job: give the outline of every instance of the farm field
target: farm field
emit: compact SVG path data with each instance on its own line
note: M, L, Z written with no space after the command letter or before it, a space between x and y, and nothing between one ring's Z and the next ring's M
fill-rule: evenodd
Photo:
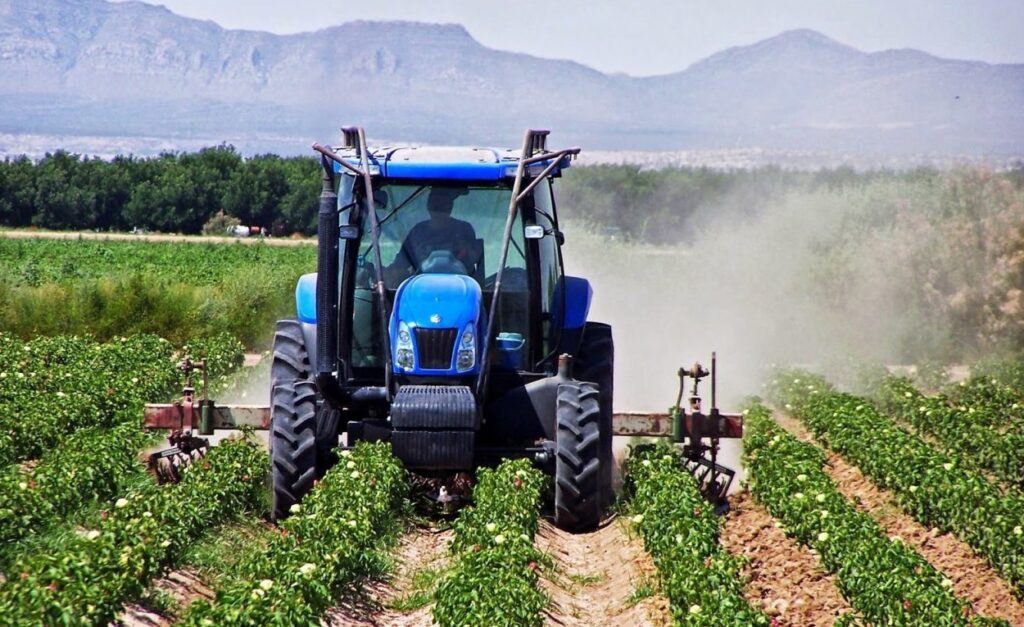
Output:
M956 384L877 375L852 396L811 371L775 371L764 400L746 406L743 464L748 478L725 516L715 516L675 448L665 443L634 445L622 465L623 485L611 517L596 531L574 535L555 529L548 505L551 482L524 460L477 473L473 504L448 517L418 511L411 480L384 444L348 450L287 519L272 523L266 482L270 459L261 439L225 438L175 484L157 485L139 460L139 451L152 449L160 436L142 430L141 405L177 398L184 381L176 363L184 356L210 359L214 389L243 388L259 373L242 365L244 353L258 347L263 317L281 315L263 300L251 308L250 327L222 325L223 313L201 317L244 267L272 271L259 293L271 292L313 266L312 247L91 240L0 240L0 268L13 299L42 298L53 289L84 296L85 287L128 285L126 276L192 290L194 310L157 328L116 333L121 321L75 326L26 326L0 335L0 610L9 624L142 625L652 625L1024 625L1024 498L1020 493L1018 431L1024 423L1023 370L1012 360L989 360Z

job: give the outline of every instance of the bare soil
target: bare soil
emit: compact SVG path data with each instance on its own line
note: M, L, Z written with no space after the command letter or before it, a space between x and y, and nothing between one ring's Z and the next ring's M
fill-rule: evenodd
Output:
M656 571L640 540L629 536L620 522L614 521L591 533L573 534L558 529L548 522L542 522L536 541L538 549L551 556L556 566L542 578L542 587L552 600L546 616L545 624L575 627L605 626L612 627L661 627L670 624L668 600L657 594L638 599L635 593L642 586L656 586Z
M900 509L893 495L877 487L855 467L840 456L826 450L828 463L824 468L835 482L841 493L874 518L888 536L898 536L953 582L953 589L956 594L972 603L976 612L986 616L1006 619L1011 625L1024 625L1024 607L1014 595L1011 586L1004 580L968 545L952 534L942 533L937 529L924 527ZM776 421L801 440L813 442L813 437L796 419L776 413Z
M215 598L212 590L206 586L196 573L187 569L172 571L160 577L150 585L150 590L155 590L159 593L166 594L173 603L179 616L189 604L201 598L210 599ZM154 610L135 603L125 605L122 615L113 624L127 627L150 627L157 626L161 627L172 624L173 617L165 616Z
M344 596L337 607L330 609L321 624L334 627L428 627L433 624L431 603L415 609L397 609L394 605L416 591L415 579L418 573L443 570L449 563L448 547L453 534L451 530L439 531L424 527L417 527L401 537L395 556L396 562L392 577L387 581L368 582L359 592Z
M726 518L720 538L721 545L730 553L747 557L750 561L741 573L749 580L743 593L751 606L761 608L769 615L778 617L782 624L796 626L831 626L839 615L852 610L836 586L836 578L824 570L811 550L785 535L768 512L754 501L750 493L742 492L730 497L731 509Z

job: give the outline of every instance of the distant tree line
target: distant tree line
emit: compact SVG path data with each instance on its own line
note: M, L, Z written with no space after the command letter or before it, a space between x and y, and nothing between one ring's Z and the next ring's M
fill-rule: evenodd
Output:
M314 234L320 182L318 162L309 158L284 158L273 155L260 155L245 159L231 146L217 146L194 153L167 153L154 158L122 157L106 160L57 151L37 161L24 157L0 161L0 225L65 230L127 231L136 228L164 232L197 233L220 212L236 218L243 224L260 226L282 233Z
M147 159L129 156L105 160L58 151L37 161L24 157L0 161L0 226L69 230L127 231L136 228L163 232L200 233L205 225L221 227L234 221L266 228L278 234L315 234L320 181L319 164L314 158L265 155L244 158L231 146L218 146L191 153L169 153ZM571 168L557 184L556 195L560 215L573 224L584 225L618 239L663 244L693 241L710 227L722 221L752 219L792 193L837 192L879 183L941 185L947 175L936 169L858 171L850 167L801 171L771 166L742 170L725 170L700 167L649 169L634 165L605 165ZM1019 190L1024 183L1024 166L1000 175Z

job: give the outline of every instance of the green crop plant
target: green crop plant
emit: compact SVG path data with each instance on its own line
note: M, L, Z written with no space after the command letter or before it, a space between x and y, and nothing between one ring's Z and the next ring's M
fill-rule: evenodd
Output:
M782 526L787 534L816 552L824 568L838 577L838 589L869 624L930 627L936 625L997 625L1005 622L975 616L969 602L956 597L952 590L952 582L898 537L888 537L868 514L860 511L839 492L835 484L823 469L826 461L822 451L813 445L799 441L775 423L768 407L758 404L745 411L744 460L748 473L748 487L754 496Z
M719 543L720 524L712 505L703 499L693 476L684 470L679 450L664 442L656 446L644 445L632 448L625 469L633 525L638 531L658 570L662 588L670 602L675 624L690 626L736 626L769 625L769 617L749 605L743 595L744 580L738 575L742 561L722 549Z
M267 626L315 625L332 603L336 589L383 570L386 562L386 545L398 534L399 516L405 504L408 488L406 473L387 445L360 443L353 451L340 451L338 464L328 471L301 503L292 506L292 515L280 524L280 532L272 538L268 547L241 560L233 569L234 581L217 591L214 602L200 601L190 606L183 619L185 625L240 625Z
M454 524L455 536L451 546L455 559L453 569L436 590L433 618L442 627L465 627L479 625L508 625L539 626L544 622L542 614L549 600L538 587L539 569L545 559L532 543L538 527L538 515L545 478L527 459L503 462L496 470L484 468L478 471L478 480L474 490L474 505L463 510Z
M214 448L202 462L189 467L180 483L162 487L152 484L119 498L101 513L93 526L69 535L62 545L19 557L6 569L6 579L0 586L0 613L6 625L31 626L47 624L76 625L106 624L113 619L125 600L141 593L148 582L201 531L233 513L259 502L262 497L264 478L269 469L268 456L254 442L226 441Z
M822 378L802 371L790 371L776 375L771 388L772 397L810 428L816 438L856 466L877 485L894 493L901 507L921 524L955 534L986 559L1020 594L1024 594L1024 499L1016 492L1004 492L984 475L902 429L865 399L837 392Z

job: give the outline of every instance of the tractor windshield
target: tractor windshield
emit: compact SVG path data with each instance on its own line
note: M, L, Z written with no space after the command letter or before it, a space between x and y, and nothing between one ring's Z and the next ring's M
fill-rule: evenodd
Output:
M511 191L506 187L476 187L393 183L383 185L375 190L375 204L381 229L380 242L386 282L393 289L406 278L424 272L446 272L466 274L475 278L485 290L494 281ZM506 268L526 269L526 262L521 229L515 229ZM362 242L359 257L360 266L372 260L370 237ZM363 232L369 232L369 219Z
M374 190L374 202L380 227L380 245L385 283L392 294L405 279L420 273L451 273L468 275L481 284L488 308L498 267L511 190L505 186L432 184L417 182L384 182ZM368 215L363 224L363 235L356 262L357 268L352 355L354 367L376 367L383 364L378 338L376 308L371 306L374 296L372 284L375 275L370 223ZM513 230L503 278L499 331L519 334L529 339L529 292L526 247L521 226Z

